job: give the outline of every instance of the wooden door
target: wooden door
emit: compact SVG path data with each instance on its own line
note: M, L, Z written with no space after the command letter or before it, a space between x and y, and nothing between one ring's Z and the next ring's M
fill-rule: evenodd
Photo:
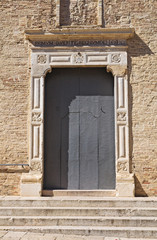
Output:
M44 123L44 189L115 189L115 158L114 135L114 95L113 78L111 74L106 72L104 68L65 68L61 69L53 69L52 73L47 75L45 81L45 100Z

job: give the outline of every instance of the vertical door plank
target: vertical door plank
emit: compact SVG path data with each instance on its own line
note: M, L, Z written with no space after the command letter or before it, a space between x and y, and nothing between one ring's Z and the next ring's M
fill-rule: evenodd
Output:
M98 134L98 118L95 116L97 111L98 106L97 102L93 102L95 97L90 96L86 97L80 96L80 189L97 189L98 187Z
M69 107L69 148L68 167L68 189L78 189L80 188L79 184L80 186L79 180L80 182L80 151L79 153L80 147L80 131L79 126L80 116L79 97L76 97L71 103Z
M101 112L101 116L99 119L99 134L98 132L99 138L99 188L102 189L114 189L115 187L115 161L114 140L114 97L112 96L101 96L100 99Z

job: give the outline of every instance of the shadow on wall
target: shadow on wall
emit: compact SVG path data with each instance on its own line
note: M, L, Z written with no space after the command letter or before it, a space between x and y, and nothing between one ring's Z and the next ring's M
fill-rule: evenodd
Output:
M147 197L148 196L144 190L141 184L136 175L135 174L134 180L135 178L135 189L136 189L135 193L135 197Z
M60 18L60 22L62 26L71 25L70 14L70 0L64 0L60 1L60 14L61 14Z
M133 155L133 142L132 123L132 114L133 98L132 87L130 83L130 78L132 74L132 58L137 57L148 55L152 55L154 54L151 50L141 38L136 34L135 34L133 39L129 39L128 42L128 78L129 82L128 86L129 102L129 123L130 129L129 127L130 145L130 171L133 172L134 172L133 167L133 161L132 163ZM142 186L140 182L137 177L136 175L135 177L135 195L139 197L146 196L148 196L142 187Z
M135 33L134 38L128 40L128 55L131 57L136 57L148 55L154 54L145 42Z

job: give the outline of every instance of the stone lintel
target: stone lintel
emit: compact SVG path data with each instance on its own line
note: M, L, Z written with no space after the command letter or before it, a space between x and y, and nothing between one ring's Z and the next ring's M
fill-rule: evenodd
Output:
M109 29L105 28L97 29L73 29L69 28L71 29L60 29L54 30L50 33L47 33L40 30L26 30L25 32L25 36L27 40L34 41L43 41L62 40L73 40L94 39L98 39L96 40L103 39L121 39L126 40L134 37L134 29L132 28L123 28Z

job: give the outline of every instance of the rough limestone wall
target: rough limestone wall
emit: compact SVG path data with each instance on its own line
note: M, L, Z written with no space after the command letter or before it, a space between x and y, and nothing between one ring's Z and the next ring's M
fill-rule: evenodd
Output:
M2 0L0 3L0 49L1 53L0 62L1 69L0 78L0 164L28 164L29 154L29 122L28 124L29 116L28 114L29 110L30 88L29 55L28 44L24 38L24 30L27 29L42 28L49 31L54 28L56 15L55 3L51 3L51 1L45 0L46 1L27 0L23 1L19 0L11 1L13 0ZM21 173L4 173L9 170L5 169L3 174L3 167L0 167L1 172L0 173L0 195L20 195L20 179Z
M157 82L157 69L156 65L157 61L157 32L156 23L157 15L156 11L157 7L157 0L128 0L124 1L120 0L104 0L103 24L108 28L131 27L135 27L136 35L134 39L128 41L129 47L128 51L129 53L129 90L130 112L130 124L131 128L130 135L131 145L132 169L136 177L136 196L157 196L157 156L156 143L157 129L156 125L157 107L157 90L156 86ZM42 29L46 31L51 31L55 28L56 18L56 5L54 0L0 0L0 23L1 21L0 31L1 70L0 79L0 163L28 163L29 155L29 137L28 133L29 129L28 119L30 92L30 76L28 43L24 39L24 29ZM70 10L62 12L61 17L61 23L65 24L83 26L97 23L97 1L81 0L76 1L74 0L62 0L61 10L65 8L64 4L67 1ZM4 173L0 172L0 194L16 195L20 195L20 173ZM70 14L67 18L63 15L66 13ZM85 2L84 7L81 2ZM76 15L79 14L79 19Z
M157 29L156 25L157 13L157 0L147 0L143 1L139 0L129 0L125 1L117 0L104 0L104 19L106 27L134 27L136 34L134 39L128 41L129 46L128 50L129 54L129 73L130 77L129 84L130 120L131 132L130 130L131 144L132 169L135 174L136 192L136 196L157 196L157 121L157 66L156 68L157 60Z

